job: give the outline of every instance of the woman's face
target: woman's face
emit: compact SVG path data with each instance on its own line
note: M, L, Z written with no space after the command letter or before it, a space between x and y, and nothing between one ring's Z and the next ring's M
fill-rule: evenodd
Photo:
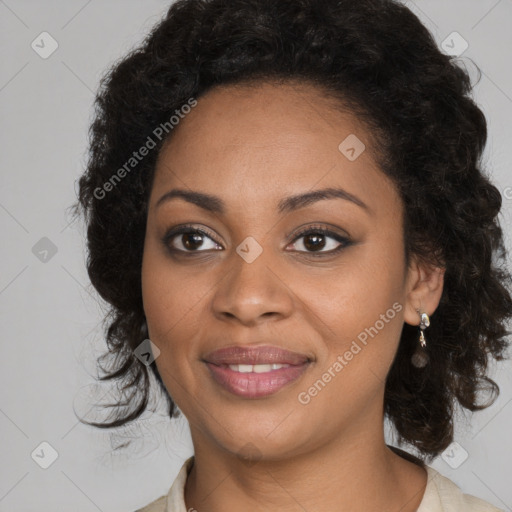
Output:
M380 171L374 159L368 132L352 115L340 113L311 86L263 85L256 87L222 87L208 92L174 129L172 138L160 153L149 203L142 272L143 302L151 339L161 352L155 361L168 391L188 419L195 444L211 445L233 453L254 452L256 457L280 458L299 454L336 440L343 433L356 436L381 432L384 382L397 348L407 306L417 273L405 266L401 199L391 181ZM282 364L291 366L227 366L249 361L232 354L215 359L214 350L234 346L249 348L273 346L296 354L292 359L275 351L259 353L258 364ZM215 196L212 202L178 195L159 200L173 190ZM338 190L337 194L306 196L322 189ZM168 236L170 230L188 226L183 232Z

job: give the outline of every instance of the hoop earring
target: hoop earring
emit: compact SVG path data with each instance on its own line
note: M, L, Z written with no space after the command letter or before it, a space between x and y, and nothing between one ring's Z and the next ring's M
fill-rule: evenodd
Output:
M411 363L418 368L423 368L429 363L430 357L425 349L426 345L426 340L423 332L426 328L430 326L430 321L429 317L427 313L418 311L420 318L420 322L419 326L420 330L419 344L416 349L416 350L411 359Z

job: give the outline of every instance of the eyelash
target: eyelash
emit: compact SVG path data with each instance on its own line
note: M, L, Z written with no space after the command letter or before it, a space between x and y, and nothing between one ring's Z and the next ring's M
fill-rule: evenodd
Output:
M352 241L348 238L338 234L321 226L310 226L298 232L292 242L294 243L301 238L311 234L318 234L332 238L341 244L334 250L320 252L312 251L297 251L301 254L316 257L322 257L331 256L338 253L345 248L351 245ZM179 227L171 229L164 235L162 241L167 249L173 254L195 254L208 251L188 251L174 248L170 244L175 237L181 234L199 234L208 237L215 243L219 245L212 233L206 230L197 228L191 225L184 225Z
M329 251L298 251L302 254L307 254L308 256L319 257L324 257L331 256L338 253L352 243L350 239L321 226L310 226L303 229L296 233L293 242L294 243L301 238L311 234L321 235L332 238L341 244L337 248Z

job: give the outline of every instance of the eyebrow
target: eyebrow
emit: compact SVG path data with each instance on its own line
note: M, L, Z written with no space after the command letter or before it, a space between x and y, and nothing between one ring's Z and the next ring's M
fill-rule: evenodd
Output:
M340 188L326 188L295 195L282 199L278 204L278 212L281 214L291 212L307 206L321 200L334 199L343 199L352 202L368 212L372 210L362 200L350 193ZM226 204L222 199L216 196L200 192L180 189L174 189L164 194L155 205L156 209L164 203L176 198L180 198L188 202L196 205L205 210L222 215L226 213Z

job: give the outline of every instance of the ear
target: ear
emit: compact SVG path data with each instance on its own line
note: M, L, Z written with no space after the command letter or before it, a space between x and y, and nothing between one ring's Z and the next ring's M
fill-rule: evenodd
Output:
M405 322L411 325L419 325L420 321L420 317L418 310L427 313L429 316L433 314L439 304L443 290L445 268L430 265L421 261L417 257L413 255L407 272L406 283L406 297L404 317Z

